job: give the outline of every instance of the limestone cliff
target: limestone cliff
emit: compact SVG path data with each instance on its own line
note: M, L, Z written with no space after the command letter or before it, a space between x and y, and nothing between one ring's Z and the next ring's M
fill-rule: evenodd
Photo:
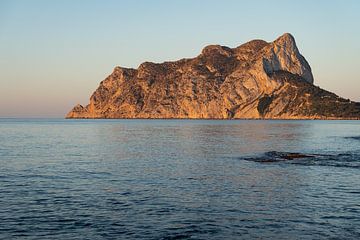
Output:
M85 107L77 105L67 114L66 118L212 118L216 119L241 118L282 118L286 119L311 118L360 118L360 104L343 99L312 84L314 80L310 66L300 53L292 36L287 33L270 43L260 40L254 40L234 48L230 48L218 45L211 45L204 48L199 56L191 59L183 59L173 62L156 63L144 62L136 69L116 67L111 75L101 82L99 87L90 98L90 103Z

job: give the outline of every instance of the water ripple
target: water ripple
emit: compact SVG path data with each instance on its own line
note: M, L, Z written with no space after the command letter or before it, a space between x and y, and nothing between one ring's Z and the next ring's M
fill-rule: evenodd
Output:
M360 176L359 172L360 158L359 141L360 121L256 121L102 120L0 120L0 239L188 239L360 239Z

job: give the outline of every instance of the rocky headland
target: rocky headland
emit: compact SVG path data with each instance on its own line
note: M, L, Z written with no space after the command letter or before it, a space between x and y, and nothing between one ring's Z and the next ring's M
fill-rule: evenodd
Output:
M262 40L254 40L234 48L217 45L206 46L198 57L170 62L158 63L144 62L136 69L117 67L100 85L92 95L88 106L77 105L67 114L66 118L164 118L219 119L354 119L360 119L360 103L344 99L313 84L314 80L310 66L304 57L299 52L294 38L291 34L287 33L272 42L266 42Z

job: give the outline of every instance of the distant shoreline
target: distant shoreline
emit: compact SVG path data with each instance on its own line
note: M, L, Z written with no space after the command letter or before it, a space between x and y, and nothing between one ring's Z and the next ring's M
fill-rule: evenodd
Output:
M360 118L63 118L66 119L70 119L87 120L85 119L92 120L98 120L96 119L103 120L122 120L120 119L129 120L216 120L220 121L229 120L360 120Z
M307 121L314 120L334 120L349 121L360 120L360 118L229 118L231 119L223 118L80 118L48 117L0 117L0 120L19 120L23 119L36 120L41 120L45 119L54 120L186 120L184 121L191 120L198 120L196 121L205 120L227 121L246 120L253 120L257 121L266 120L266 121L271 120L291 120L298 121L309 120Z

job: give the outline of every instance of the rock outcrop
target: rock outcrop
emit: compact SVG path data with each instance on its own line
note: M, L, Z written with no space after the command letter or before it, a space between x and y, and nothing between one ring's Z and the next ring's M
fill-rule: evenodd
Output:
M360 104L339 97L314 85L312 71L307 61L300 53L292 36L287 33L270 43L260 40L254 40L235 48L230 48L218 45L211 45L204 48L199 56L191 59L183 59L173 62L156 63L144 62L136 69L116 67L111 75L101 82L99 87L90 98L90 103L85 107L77 105L67 114L66 118L200 118L223 119L248 118L301 119L360 119Z

